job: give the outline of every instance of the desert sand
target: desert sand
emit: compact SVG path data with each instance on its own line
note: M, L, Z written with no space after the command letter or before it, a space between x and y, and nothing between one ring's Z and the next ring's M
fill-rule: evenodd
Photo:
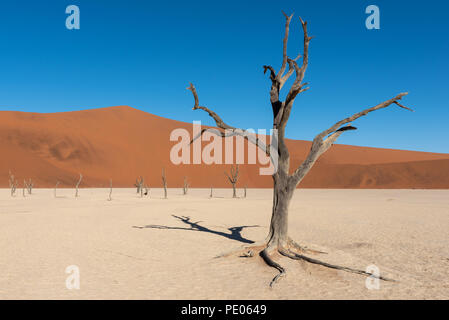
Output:
M173 165L170 160L170 150L176 143L169 140L171 131L180 127L192 132L192 124L159 117L140 110L125 106L70 112L44 114L7 111L0 111L0 187L8 187L8 173L10 169L21 184L24 179L31 178L38 188L51 188L60 180L60 187L74 187L81 171L84 177L82 187L108 187L111 177L115 187L132 187L137 177L142 176L151 187L161 187L161 169L166 168L169 187L182 187L183 176L187 176L192 186L197 188L220 187L229 187L222 171L229 170L229 165ZM322 156L301 184L301 188L403 188L434 189L449 188L449 154L442 154L339 145L335 145ZM241 165L241 187L245 184L251 188L272 188L272 177L259 175L259 165ZM309 141L288 140L292 171L304 160L310 148ZM203 115L192 112L193 119L201 119Z
M264 264L260 257L245 258L234 256L215 258L219 254L230 251L253 241L263 240L267 233L272 202L270 189L248 189L247 199L232 199L230 189L215 189L213 199L209 199L209 189L191 189L187 196L183 196L180 189L169 189L169 199L162 199L162 189L152 189L149 197L140 198L133 189L113 189L113 201L107 201L108 189L80 189L80 198L74 198L74 189L60 189L54 199L52 189L34 189L34 194L23 197L20 189L13 199L7 189L0 189L0 299L278 299L449 299L449 281L447 277L449 268L449 190L364 190L298 189L292 201L289 227L291 237L310 248L328 252L313 256L324 261L362 269L373 264L379 268L381 275L398 280L394 282L380 282L379 290L366 288L364 276L328 269L302 262L279 258L289 273L270 290L269 283L276 271ZM80 290L67 290L65 283L68 274L64 272L69 265L78 265L80 272ZM188 217L196 227L175 217Z

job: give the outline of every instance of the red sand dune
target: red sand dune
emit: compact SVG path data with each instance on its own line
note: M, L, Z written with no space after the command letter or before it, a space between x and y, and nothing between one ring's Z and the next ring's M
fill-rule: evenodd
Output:
M58 180L62 187L73 187L81 171L84 177L81 187L107 187L111 177L115 187L132 187L137 176L144 176L150 187L161 187L161 170L165 167L169 187L181 187L184 175L188 177L192 187L230 187L223 171L229 169L229 165L173 165L169 157L171 147L176 143L169 141L170 132L178 127L192 131L192 124L166 119L126 106L115 107L82 111L45 114L4 111L0 112L0 187L8 187L8 170L12 171L20 182L27 178L32 178L36 187L53 187ZM449 154L441 154L337 145L335 145L321 158L299 187L312 188L449 188ZM272 180L270 176L259 176L259 165L241 165L239 186L258 187L272 187ZM310 142L289 140L292 167L296 167L305 156L310 147Z

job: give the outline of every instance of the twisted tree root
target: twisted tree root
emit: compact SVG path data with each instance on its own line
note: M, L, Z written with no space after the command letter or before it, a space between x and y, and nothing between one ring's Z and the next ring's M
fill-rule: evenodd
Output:
M267 264L272 267L277 269L280 273L274 277L271 281L270 284L270 288L272 288L275 283L282 277L286 274L286 271L284 267L283 267L278 263L272 259L268 251L269 247L266 248L260 252L260 255ZM275 249L270 249L273 250Z
M320 260L308 257L303 253L312 254L325 254L327 253L311 249L301 246L289 238L285 247L281 246L270 246L265 242L261 242L218 255L215 258L227 257L238 254L239 257L251 258L259 254L267 265L278 270L279 272L270 282L270 288L282 278L286 275L286 268L274 260L273 254L279 253L281 255L294 260L301 260L313 264L324 266L324 267L362 275L369 276L385 281L396 282L396 280L381 276L376 275L362 270L328 263Z
M303 260L310 263L320 265L328 268L345 271L347 272L359 274L368 276L372 276L378 279L386 281L390 281L395 282L395 280L381 276L376 275L359 269L355 269L347 267L331 264L315 259L302 255L289 251L291 250L286 251L284 248L279 248L278 251L283 256L296 260Z
M289 237L287 243L290 251L300 254L300 253L319 254L327 254L327 252L324 252L307 248L300 245L290 238ZM292 249L296 249L297 250L292 250Z

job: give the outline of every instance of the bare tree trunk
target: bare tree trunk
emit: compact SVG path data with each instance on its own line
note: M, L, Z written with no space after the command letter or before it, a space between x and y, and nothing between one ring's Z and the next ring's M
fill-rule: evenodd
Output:
M135 183L134 185L136 188L136 193L139 194L140 192L141 184L141 180L140 182L139 178L137 178Z
M141 175L140 177L136 179L136 183L134 185L136 186L137 190L137 194L140 194L140 197L143 197L144 191L143 192L144 186L144 179Z
M244 198L248 197L247 196L247 187L245 184L244 189Z
M113 189L112 184L112 179L110 179L110 189L108 199L108 201L111 201L112 199L112 187Z
M165 173L165 169L162 169L162 179L164 191L164 199L167 199L167 181Z
M276 174L273 177L274 182L273 195L273 200L272 215L269 229L269 233L267 239L267 248L273 247L284 246L287 244L288 234L288 219L289 207L295 188L293 188L287 184Z
M225 174L232 185L233 191L233 198L237 198L236 188L236 184L238 180L239 176L239 167L237 164L234 168L234 166L231 166L230 173L229 175L226 171Z
M80 177L76 185L76 190L75 197L78 197L78 189L83 177L81 173L80 172Z
M56 191L58 186L60 182L58 181L57 180L54 190L54 195L55 199L57 196Z
M189 186L189 184L187 180L187 177L184 177L183 191L183 195L187 195Z
M12 197L16 196L15 195L16 190L18 185L18 181L15 178L13 174L9 170L9 183L11 191L10 192Z
M209 198L213 198L213 188L211 185L210 190L210 194Z
M28 194L32 195L30 194L32 194L32 190L34 185L31 178L30 178L28 182L25 183L25 186L28 192Z

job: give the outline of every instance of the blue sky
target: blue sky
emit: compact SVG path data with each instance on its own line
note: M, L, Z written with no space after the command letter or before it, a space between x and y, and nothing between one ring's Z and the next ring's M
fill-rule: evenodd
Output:
M339 143L367 146L449 153L449 135L447 130L449 117L449 3L445 1L361 0L329 1L137 1L90 0L86 1L3 1L0 10L0 110L43 112L56 112L122 105L127 105L165 117L188 122L199 120L206 124L213 124L204 112L191 110L193 98L185 89L190 81L197 86L201 103L216 111L230 124L244 128L271 128L272 114L269 98L270 80L263 74L262 65L270 64L278 70L282 56L282 41L285 22L281 10L294 14L288 51L291 57L302 51L302 35L298 15L309 22L309 34L315 36L310 45L310 58L306 81L310 82L311 89L297 98L287 129L288 138L310 140L316 134L342 118L390 98L403 91L411 92L402 102L415 109L413 113L394 107L374 113L353 123L360 129L341 136ZM72 4L78 5L81 13L81 30L68 30L65 26L65 7ZM365 9L370 3L380 7L380 30L367 30L365 26Z

